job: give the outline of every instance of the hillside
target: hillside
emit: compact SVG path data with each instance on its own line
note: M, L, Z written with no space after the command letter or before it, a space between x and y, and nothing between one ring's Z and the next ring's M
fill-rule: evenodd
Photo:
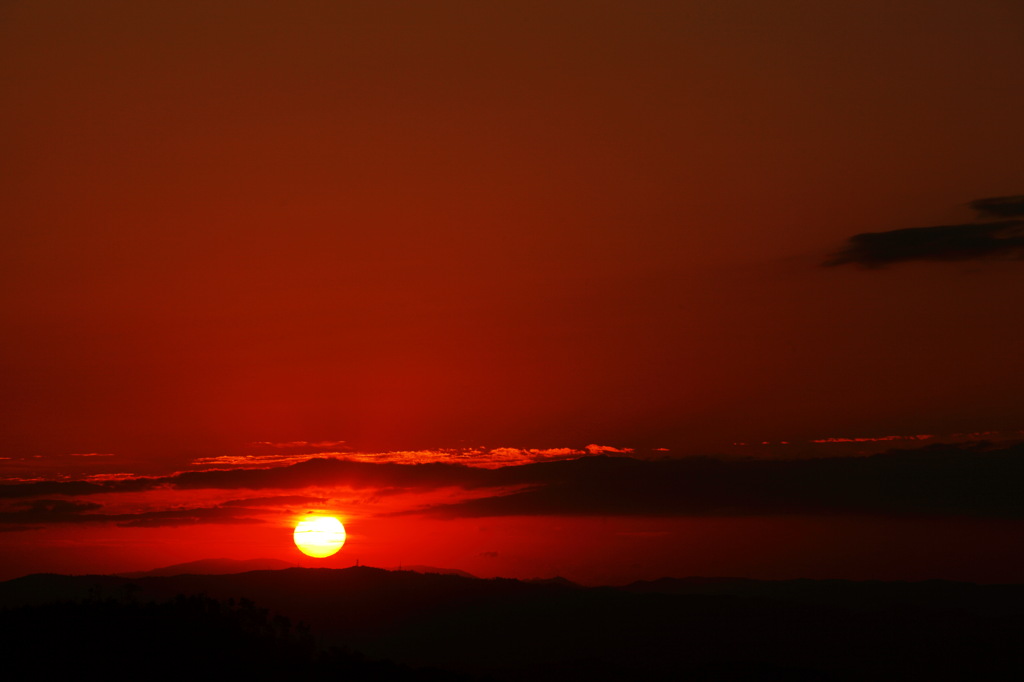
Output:
M131 604L167 603L179 595L200 595L232 604L244 599L311 628L311 637L321 647L341 646L360 655L408 666L423 666L504 680L621 679L693 678L711 680L765 679L850 680L875 679L1008 679L1023 671L1024 593L1022 586L983 586L961 583L860 583L845 581L755 581L724 579L667 580L618 588L585 588L557 583L534 583L356 567L347 569L292 569L225 575L188 575L131 579L121 577L34 575L0 584L0 605L29 607L61 600Z

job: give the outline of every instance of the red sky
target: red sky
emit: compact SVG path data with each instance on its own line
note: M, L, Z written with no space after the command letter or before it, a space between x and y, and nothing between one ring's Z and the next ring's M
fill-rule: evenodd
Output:
M461 448L463 463L478 464L497 448L578 451L595 443L655 456L856 454L857 448L812 450L811 440L930 435L927 445L986 431L1010 440L1023 430L1020 214L989 215L969 202L1024 194L1024 8L1012 0L627 2L146 2L0 2L0 209L3 229L0 476L10 485L111 474L166 476L275 450L261 443L314 443L287 454L343 456ZM588 579L665 572L832 576L856 564L837 549L847 537L862 557L883 556L900 534L941 537L945 525L882 534L863 512L827 524L818 513L769 522L767 516L683 518L636 524L632 518L495 516L510 549L502 550L471 520L384 515L438 503L437 490L416 490L381 508L332 488L318 493L346 517L365 561L450 564L487 574L573 572ZM255 522L133 529L108 521L37 520L38 529L0 534L0 542L20 554L5 570L126 570L213 556L282 556L275 530L287 525L278 506ZM920 549L894 567L865 558L859 575L995 578L999 542L1013 535L1000 512L947 532L973 542L974 568ZM101 504L103 514L141 513L289 493L230 490L207 498L56 494L12 499ZM651 550L604 542L605 524ZM567 550L554 529L591 544ZM435 523L446 552L423 540ZM847 241L862 233L886 233L889 241ZM768 551L747 541L782 536ZM736 445L768 441L771 452ZM618 557L595 559L604 544Z

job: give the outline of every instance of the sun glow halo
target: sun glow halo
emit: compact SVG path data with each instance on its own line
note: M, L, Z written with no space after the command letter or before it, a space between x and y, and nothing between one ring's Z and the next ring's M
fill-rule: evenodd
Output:
M296 525L293 535L294 542L300 551L309 556L317 558L325 558L338 552L344 544L346 539L346 532L343 525L337 518L329 516L313 516L304 519Z

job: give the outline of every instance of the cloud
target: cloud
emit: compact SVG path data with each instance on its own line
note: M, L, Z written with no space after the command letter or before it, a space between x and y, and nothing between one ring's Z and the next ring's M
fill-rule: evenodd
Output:
M861 514L889 516L958 516L1024 519L1024 500L1016 483L1024 478L1024 444L999 448L986 444L934 445L916 450L898 450L867 457L849 457L807 460L726 460L706 458L648 461L623 458L590 458L558 463L566 466L559 472L551 465L538 465L532 487L516 492L430 507L418 512L442 518L529 515L732 516L796 514Z
M997 197L981 199L970 202L970 207L983 217L998 218L1010 218L1024 216L1024 195L1016 195L1018 196Z
M73 522L78 521L84 516L101 508L100 504L89 502L71 500L51 499L40 499L36 500L18 502L13 504L14 511L0 512L0 523L6 523L23 525L28 524Z
M991 222L907 228L888 231L857 234L849 238L845 247L826 260L822 265L831 266L854 264L869 268L879 268L893 263L905 261L960 261L987 258L1024 258L1024 220L1014 219L1024 217L1024 195L977 199L968 204L977 214L980 219L997 219Z
M616 453L634 453L634 448L619 448L611 446L604 446L595 444L591 444L585 447L586 451L593 455L599 454Z
M237 515L239 511L255 512L259 510L241 510L214 507L159 511L155 511L126 515L110 515L105 518L99 518L93 517L88 520L97 521L113 521L122 527L170 527L208 523L221 524L250 524L265 523L260 519Z
M56 495L77 496L110 493L143 492L160 488L183 490L221 489L228 490L297 489L340 486L356 489L421 489L428 490L452 486L472 488L487 484L489 469L446 463L402 464L388 462L380 463L354 461L347 459L315 457L285 466L263 468L180 472L171 476L101 481L41 481L25 483L11 483L0 485L0 499L30 498Z
M39 530L43 529L45 526L17 525L0 525L0 532L21 532Z
M24 483L14 483L0 484L0 499L22 498L61 495L69 496L98 494L114 492L122 493L143 492L165 485L169 479L165 478L146 477L122 478L118 475L113 479L107 480L71 481L35 481Z
M205 469L244 468L261 468L301 462L316 457L339 457L345 460L372 463L421 464L434 463L458 464L483 468L496 468L510 465L561 459L572 459L583 455L612 452L621 453L634 452L630 448L621 449L608 446L590 445L583 449L563 447L557 448L525 448L503 447L492 448L472 447L425 450L401 450L374 452L343 451L305 451L301 453L285 454L275 453L267 454L225 455L194 459L192 465ZM312 443L297 441L293 443L255 443L251 445L269 445L275 447L291 447L297 444L304 444L312 446L331 445L331 442Z
M473 487L483 484L488 470L453 464L432 463L418 464L374 463L332 458L314 458L285 467L262 469L186 472L165 479L165 484L178 489L298 489L310 487L343 486L355 489L378 488L433 489L450 486Z
M255 523L279 505L306 507L321 503L330 488L342 487L376 496L387 490L409 493L403 510L388 511L387 516L424 515L439 518L558 515L583 516L730 516L843 514L1024 519L1024 500L1016 484L1024 478L1024 444L933 444L914 450L892 450L878 455L791 460L691 458L650 460L600 455L490 469L443 463L411 464L355 462L342 459L318 459L270 469L188 472L162 478L82 484L74 482L6 486L9 503L0 514L0 523L22 526L50 523L113 523L129 526L175 526L208 523ZM98 504L69 498L101 492L138 491L140 485L153 492L155 509L127 514L102 514ZM214 506L166 508L166 494L178 491L209 490L240 491L261 489L296 490L295 494L237 497ZM462 490L455 498L445 492L442 504L434 491Z
M121 481L134 480L139 478L137 474L122 472L118 473L111 473L91 474L86 476L85 479L90 482Z
M828 443L865 443L878 442L901 441L921 441L934 439L936 437L931 434L918 434L906 436L900 435L895 435L871 437L832 437L812 440L808 442L819 444Z
M328 453L315 453L305 452L298 454L222 455L218 456L197 458L192 461L192 465L201 469L249 468L264 468L296 463L304 461L316 456L323 456Z
M857 234L849 238L846 247L832 256L824 265L831 266L850 264L860 265L869 268L879 268L893 263L909 261L959 261L997 257L1024 257L1024 220L1009 220L999 222L908 228L882 232Z
M262 523L260 519L251 518L246 514L259 513L257 509L225 507L182 508L121 514L109 514L97 513L103 506L99 504L85 501L54 499L41 499L14 502L9 510L0 512L0 522L5 530L18 530L34 528L42 524L93 523L113 523L125 527L152 527L193 525L202 523L235 524Z

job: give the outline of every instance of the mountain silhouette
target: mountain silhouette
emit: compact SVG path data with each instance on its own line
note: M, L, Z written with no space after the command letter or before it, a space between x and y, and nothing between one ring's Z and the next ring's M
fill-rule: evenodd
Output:
M587 588L555 582L537 583L355 567L346 569L289 569L236 574L147 577L33 575L0 584L0 605L4 610L41 608L54 603L168 604L184 595L200 595L221 604L251 603L307 627L318 647L350 652L371 661L389 661L403 670L430 669L452 674L507 681L585 679L813 680L1020 679L1024 673L1024 586L943 582L903 583L805 580L671 579L613 587Z
M187 574L233 574L256 570L277 570L294 567L294 564L277 559L265 558L261 559L239 560L222 558L220 559L207 559L177 564L145 571L117 574L129 578L171 576Z
M395 568L388 570L397 571L410 571L423 574L455 575L463 577L475 579L477 576L458 569L441 568L423 565L408 565Z

